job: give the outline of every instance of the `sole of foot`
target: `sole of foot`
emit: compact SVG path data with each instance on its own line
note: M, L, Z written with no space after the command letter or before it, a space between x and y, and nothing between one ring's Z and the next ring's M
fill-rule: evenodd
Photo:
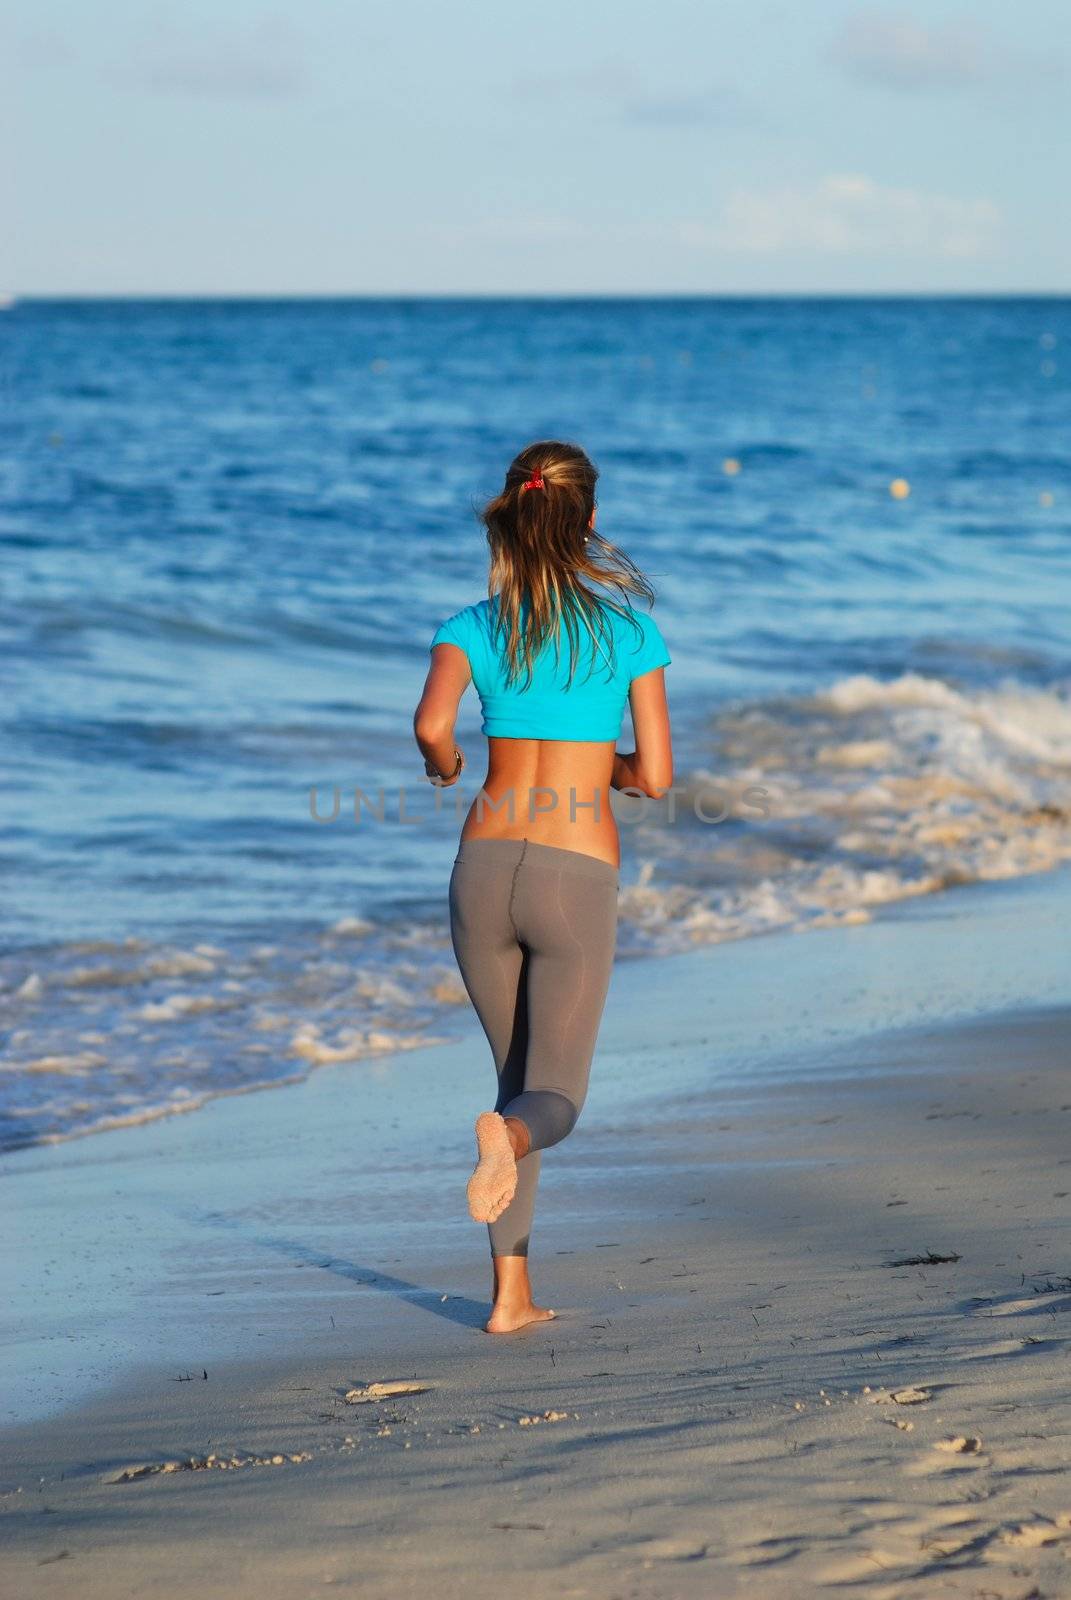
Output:
M506 1208L512 1199L517 1185L517 1166L507 1126L498 1112L484 1112L477 1117L475 1127L479 1160L466 1188L470 1215L476 1222L491 1222Z

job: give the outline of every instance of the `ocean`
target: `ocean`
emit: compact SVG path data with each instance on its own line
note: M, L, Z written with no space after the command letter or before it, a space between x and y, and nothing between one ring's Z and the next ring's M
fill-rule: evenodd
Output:
M437 812L410 729L437 623L486 592L486 546L475 513L521 445L544 436L577 440L600 466L599 527L651 576L666 643L677 774L675 800L622 820L620 961L760 935L867 921L904 898L1049 869L1071 854L1071 300L1069 299L19 302L0 313L3 451L0 469L0 646L3 816L0 837L0 1146L14 1147L194 1109L212 1095L246 1091L452 1035L467 1004L451 953L444 896L459 829L452 790ZM470 690L458 725L474 793L481 770L478 704Z

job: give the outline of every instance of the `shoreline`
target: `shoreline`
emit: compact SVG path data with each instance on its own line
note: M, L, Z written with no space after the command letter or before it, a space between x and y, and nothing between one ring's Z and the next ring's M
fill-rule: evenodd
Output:
M41 1150L113 1134L200 1112L217 1101L300 1086L315 1074L337 1069L359 1071L370 1064L413 1053L484 1041L457 977L458 998L428 1023L426 1036L400 1034L392 1044L333 1059L328 1051L315 1065L274 1077L203 1090L198 1094L170 1104L136 1108L128 1112L104 1115L101 1119L65 1133L51 1133L0 1147L0 1180L5 1176L5 1162ZM820 923L774 927L723 940L699 941L692 948L661 952L631 951L616 958L615 970L638 966L642 972L652 962L656 973L667 962L717 962L719 952L758 941L798 938L802 933L829 935L837 930L853 930L914 917L921 905L924 919L944 914L970 917L973 900L960 901L957 896L1014 896L1021 886L1028 895L1035 879L1055 877L1058 884L1071 883L1071 863L1060 863L1035 872L1018 874L1006 879L981 879L916 896L908 895L882 904L864 918L847 918ZM449 1032L437 1034L431 1023L447 1025ZM945 896L952 896L952 904L945 908ZM627 980L620 979L616 987L625 988ZM447 968L453 978L455 970L449 962ZM616 1002L612 993L607 1009Z
M337 1582L391 1600L433 1581L444 1600L480 1600L519 1580L531 1595L785 1598L828 1588L879 1596L1057 1593L1071 1570L1068 1218L1071 1205L1071 997L1061 961L1070 878L1065 874L980 890L817 940L780 936L689 956L643 963L652 980L621 983L607 1018L585 1115L557 1160L546 1162L532 1243L535 1292L559 1317L503 1339L482 1333L490 1279L485 1232L463 1214L473 1114L485 1100L491 1066L465 1041L314 1076L285 1094L215 1101L199 1115L21 1153L3 1163L18 1241L13 1282L17 1333L3 1344L5 1395L33 1403L4 1428L4 1571L17 1593L169 1596L181 1585L225 1581L240 1596L288 1596ZM427 1385L412 1397L348 1406L345 1391L383 1379ZM124 1469L213 1456L239 1465L117 1481ZM891 1394L910 1385L929 1398L900 1403Z

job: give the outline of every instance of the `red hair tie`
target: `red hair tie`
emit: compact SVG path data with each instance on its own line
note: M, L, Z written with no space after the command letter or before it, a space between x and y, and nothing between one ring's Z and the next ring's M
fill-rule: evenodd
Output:
M545 487L541 469L537 468L533 471L532 477L521 486L521 492L531 489L542 489Z

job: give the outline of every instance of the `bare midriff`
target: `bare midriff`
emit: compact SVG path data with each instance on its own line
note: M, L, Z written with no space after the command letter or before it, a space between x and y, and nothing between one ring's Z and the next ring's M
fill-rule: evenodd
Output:
M618 828L609 800L616 741L574 741L490 736L488 740L488 772L469 810L461 834L461 841L480 839L525 839L545 845L584 853L618 867L620 863Z

